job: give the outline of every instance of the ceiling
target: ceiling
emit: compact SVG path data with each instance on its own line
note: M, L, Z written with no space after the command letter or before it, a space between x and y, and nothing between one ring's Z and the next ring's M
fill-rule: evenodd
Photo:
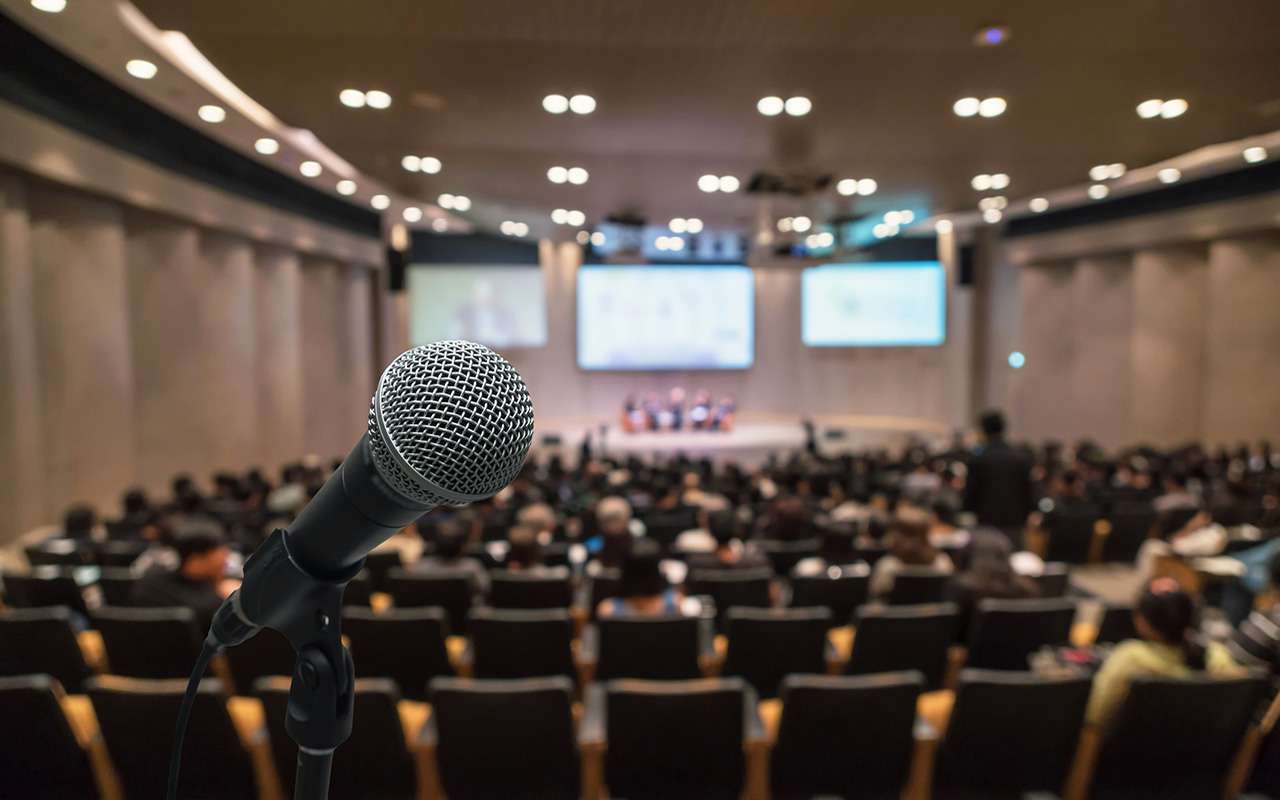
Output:
M182 31L231 80L290 125L306 127L355 166L407 194L430 199L443 192L467 194L490 217L544 216L554 207L583 209L591 221L627 209L656 220L698 215L710 226L749 226L762 214L873 212L909 205L935 212L973 210L980 196L969 185L976 173L1007 172L1015 199L1082 182L1095 163L1149 164L1208 144L1280 129L1280 4L1272 0L1234 0L1227 5L1187 0L1078 0L1074 3L910 0L890 4L836 0L539 0L378 0L221 0L215 3L133 0L158 27ZM763 169L875 178L881 188L872 198L842 198L832 188L811 197L766 202L744 195L703 194L695 184L703 173L748 175ZM754 110L758 97L807 94L815 108L804 118L765 118ZM1009 111L996 119L957 118L950 109L957 97L1005 96ZM593 94L599 107L589 116L547 114L540 105L544 94ZM1151 98L1186 97L1191 110L1174 120L1142 120L1135 104ZM337 99L346 87L386 90L394 99L389 110L347 109ZM551 184L545 173L553 165L586 167L591 177L585 186ZM400 158L409 153L440 157L445 169L433 176L405 172ZM1012 38L1001 47L975 47L974 33L992 22L1010 26Z

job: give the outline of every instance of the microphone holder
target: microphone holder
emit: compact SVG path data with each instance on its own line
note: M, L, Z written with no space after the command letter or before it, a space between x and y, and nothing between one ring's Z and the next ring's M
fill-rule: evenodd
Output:
M342 645L340 623L343 595L347 582L363 568L363 559L338 576L316 577L299 566L289 552L287 532L277 528L245 564L245 580L225 608L230 607L234 612L215 616L213 632L226 647L241 643L263 626L278 631L288 639L297 655L291 686L285 728L299 748L294 800L327 800L330 770L334 750L351 736L354 695L354 670L350 652Z

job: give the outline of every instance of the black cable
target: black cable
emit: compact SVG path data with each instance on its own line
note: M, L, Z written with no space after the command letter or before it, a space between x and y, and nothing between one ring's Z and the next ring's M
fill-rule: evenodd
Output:
M177 800L183 743L189 718L202 678L212 659L221 648L209 637L204 643L192 671L178 714L169 766L168 781L166 796L168 800Z
M330 774L334 751L313 751L300 748L298 754L294 800L327 800L329 794Z

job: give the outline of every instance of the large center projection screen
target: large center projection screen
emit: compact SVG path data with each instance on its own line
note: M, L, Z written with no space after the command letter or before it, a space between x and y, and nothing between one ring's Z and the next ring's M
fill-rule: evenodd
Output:
M465 339L478 342L496 349L545 346L547 342L546 304L542 271L536 266L445 265L410 265L407 276L410 311L410 339L415 346L446 339Z
M753 363L754 284L752 271L744 266L635 267L585 266L577 274L577 350L579 367L590 370L705 369L745 369Z
M944 344L946 327L946 279L944 270L939 262L895 262L839 265L833 264L807 269L802 274L802 337L805 345L840 347L938 346Z

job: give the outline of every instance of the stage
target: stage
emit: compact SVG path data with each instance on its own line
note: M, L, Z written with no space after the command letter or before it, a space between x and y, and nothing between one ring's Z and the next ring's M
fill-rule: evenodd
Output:
M593 455L620 459L634 456L668 458L678 455L753 466L762 463L775 454L781 458L806 447L806 436L802 418L795 416L758 414L741 416L733 429L727 432L693 430L627 433L615 422L584 423L582 419L539 422L534 450L543 453L559 452L566 458L575 459L583 441L589 434ZM949 433L946 426L932 421L900 418L841 415L814 416L819 451L824 455L837 455L844 452L880 448L899 448L913 438L939 441Z

